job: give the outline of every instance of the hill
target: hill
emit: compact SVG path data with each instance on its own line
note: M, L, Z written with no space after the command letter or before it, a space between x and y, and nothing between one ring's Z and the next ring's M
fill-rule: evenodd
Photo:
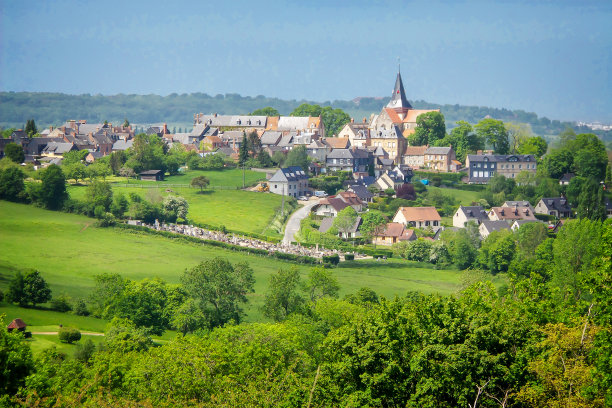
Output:
M303 100L286 100L261 96L252 97L235 94L220 94L213 96L202 93L159 95L92 95L88 94L72 95L57 93L17 92L0 92L0 127L23 127L28 119L34 118L39 127L62 124L68 119L85 119L91 123L103 122L120 123L126 118L132 123L141 125L154 123L165 122L172 127L191 129L193 113L247 114L257 109L269 106L276 108L282 115L288 115L298 106L303 103L313 103L342 109L357 120L370 117L371 113L378 113L387 102L389 98L371 97L361 97L350 100L340 100L320 102ZM588 128L576 127L575 123L549 119L530 112L500 108L430 103L422 100L410 101L416 109L441 109L447 121L447 127L452 127L457 120L465 120L471 123L475 123L487 116L506 121L529 123L537 135L557 135L567 127L572 127L578 132L593 132ZM612 132L597 131L606 140L612 139Z

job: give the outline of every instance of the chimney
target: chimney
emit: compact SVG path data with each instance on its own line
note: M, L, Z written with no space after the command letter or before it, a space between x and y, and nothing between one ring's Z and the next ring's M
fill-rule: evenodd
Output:
M216 117L217 117L217 113L214 113L213 116Z
M365 116L363 119L363 123L366 124L367 122L367 120Z
M351 124L355 123L354 122L354 118L351 118Z

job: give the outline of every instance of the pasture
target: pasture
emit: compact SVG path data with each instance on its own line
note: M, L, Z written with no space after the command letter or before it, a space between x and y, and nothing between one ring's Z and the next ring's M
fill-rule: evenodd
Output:
M94 226L95 220L82 216L44 210L31 206L0 201L0 289L5 291L16 270L38 269L50 285L54 295L65 293L74 299L86 298L93 288L95 275L103 273L118 273L127 278L135 280L158 277L170 283L178 283L184 270L194 266L204 259L219 256L224 257L233 262L247 261L253 269L256 281L255 292L248 296L249 302L245 307L247 314L246 321L264 321L260 312L270 275L281 268L297 267L305 278L309 267L260 256L236 252L229 250L112 228L98 228ZM365 286L389 298L412 291L447 294L460 290L461 273L456 270L434 270L431 265L392 259L385 261L372 260L347 262L333 270L341 286L341 296L352 293ZM6 303L1 303L0 313L14 313ZM44 319L34 321L36 325L53 324ZM24 313L39 313L30 309L23 309ZM87 328L86 324L78 323L79 328Z

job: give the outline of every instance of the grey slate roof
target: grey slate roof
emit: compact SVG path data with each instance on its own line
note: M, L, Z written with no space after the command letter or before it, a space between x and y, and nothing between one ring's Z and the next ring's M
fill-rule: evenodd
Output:
M562 212L571 212L571 208L568 203L566 198L562 197L556 197L552 198L542 198L541 200L548 210L556 210Z
M126 141L120 139L113 144L112 149L113 150L127 150L127 149L132 147L133 145L133 139Z
M351 191L355 193L362 201L368 201L373 198L373 194L369 191L368 191L366 186L357 184L359 185L352 185L349 187Z
M293 135L291 134L283 136L282 137L278 143L277 146L280 147L290 147L294 144L292 143L293 139Z
M265 131L262 135L260 139L262 145L277 145L280 140L282 136L282 132L278 131Z
M498 221L484 220L480 225L484 225L486 229L490 232L502 230L509 230L510 226L507 221L502 221L504 220Z
M378 129L370 135L373 138L396 139L403 136L401 132L397 126L394 126L390 129Z
M488 220L488 215L484 208L481 206L460 206L458 210L463 211L463 212L467 218L472 219L476 219L481 221Z
M386 107L391 108L412 108L406 97L400 73L398 71L392 97Z
M306 180L309 178L300 166L289 166L291 167L283 168L279 169L269 180L269 182L278 182L293 181Z
M51 142L47 144L47 146L41 152L46 153L63 154L68 152L75 146L71 143L59 142Z
M198 124L194 126L194 128L188 134L189 136L194 137L201 137L205 134L209 127L207 125L203 124Z
M451 152L452 148L450 147L430 147L426 149L425 154L445 155L447 155Z
M236 115L203 115L201 118L202 124L213 127L265 127L267 122L267 116L258 116Z
M516 157L519 161L524 162L529 161L534 162L536 161L534 156L530 154L526 155L521 155L517 154L513 155L471 155L471 154L467 156L470 162L477 161L484 161L485 157L489 162L507 162L510 157Z

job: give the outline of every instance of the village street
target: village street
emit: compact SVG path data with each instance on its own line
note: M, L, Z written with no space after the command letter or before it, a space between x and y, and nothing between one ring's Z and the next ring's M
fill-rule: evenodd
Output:
M296 232L300 229L300 224L303 219L308 216L312 207L318 203L320 199L312 199L303 206L293 213L288 220L285 228L285 232L283 240L283 244L289 244L294 240L294 236Z

